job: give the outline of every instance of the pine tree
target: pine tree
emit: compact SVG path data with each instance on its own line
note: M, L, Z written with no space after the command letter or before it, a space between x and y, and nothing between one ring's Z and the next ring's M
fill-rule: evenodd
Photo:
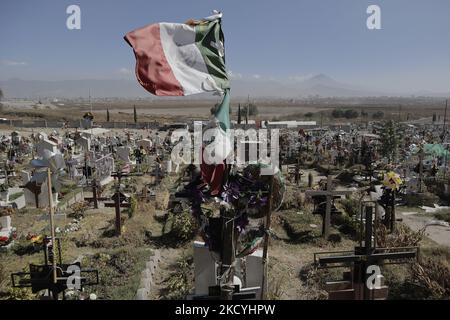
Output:
M110 116L109 109L107 109L106 117L106 121L109 122L110 122Z
M390 163L395 160L397 156L398 150L399 139L398 135L397 128L394 121L390 120L390 121L386 122L381 133L381 139L382 145L381 152L383 156L387 158Z
M238 109L238 116L237 123L240 124L241 122L241 107L239 102Z
M134 122L137 123L137 113L135 105L134 108Z

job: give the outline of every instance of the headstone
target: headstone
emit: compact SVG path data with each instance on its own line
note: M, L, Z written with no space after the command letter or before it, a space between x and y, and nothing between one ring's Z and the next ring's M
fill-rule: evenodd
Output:
M130 155L130 147L118 147L117 150L117 155L119 158L121 160L127 163L130 163L131 161L129 157Z
M259 249L250 255L246 257L246 269L247 267L246 276L246 287L260 287L262 283L263 273L264 275L263 254L263 249ZM257 297L259 296L257 293Z
M217 265L213 258L209 249L203 242L195 241L194 244L194 267L195 295L208 295L210 286L216 285L216 275Z
M1 216L0 219L0 231L10 231L12 229L11 224L11 216Z
M84 151L89 151L91 147L91 140L89 138L83 137L79 137L76 141L77 145L79 145L83 150Z
M136 143L137 147L141 147L141 146L145 149L151 149L152 147L152 141L149 139L143 139L136 141Z
M57 144L47 139L45 139L36 144L36 148L37 154L39 157L44 157L44 151L47 150L53 153L57 153L58 149L58 148Z

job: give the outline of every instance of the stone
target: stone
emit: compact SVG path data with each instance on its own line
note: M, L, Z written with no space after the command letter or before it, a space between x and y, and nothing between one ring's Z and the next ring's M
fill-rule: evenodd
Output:
M146 263L147 270L148 269L150 272L152 276L156 271L157 267L157 263L155 261L151 260Z
M263 249L259 249L250 255L246 257L247 268L246 277L246 287L261 287L264 270L263 263Z
M212 257L208 247L206 246L204 242L194 241L194 267L195 295L208 295L209 291L209 287L217 284L216 279L217 264Z
M117 155L119 158L121 160L127 163L130 163L131 161L129 157L130 155L131 148L129 147L118 147L117 150Z
M145 288L141 288L137 290L136 296L136 300L149 300L148 293L149 295L149 290Z
M161 262L161 255L159 250L155 250L154 253L153 257L154 257L157 262Z
M1 217L0 218L0 231L10 231L12 229L11 222L11 216L3 216Z
M55 142L45 139L36 144L36 148L37 154L39 157L44 157L44 151L47 150L53 153L57 153L58 151L58 146Z
M145 269L141 272L141 278L148 278L152 277L152 275L151 271L147 268Z

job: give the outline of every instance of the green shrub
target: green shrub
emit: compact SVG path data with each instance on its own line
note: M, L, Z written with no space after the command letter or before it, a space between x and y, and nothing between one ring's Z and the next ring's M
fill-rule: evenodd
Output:
M192 239L196 234L198 230L198 224L190 213L186 211L176 214L175 214L173 218L173 222L172 226L171 233L174 237L182 241L188 241Z
M359 216L358 215L360 211L360 203L357 199L351 198L347 199L341 199L340 202L344 210L347 214L347 215L351 217L355 216Z

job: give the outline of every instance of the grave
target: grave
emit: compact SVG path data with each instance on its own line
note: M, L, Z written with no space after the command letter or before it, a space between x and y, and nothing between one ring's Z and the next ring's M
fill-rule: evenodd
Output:
M5 216L0 216L0 247L2 250L7 250L11 248L13 246L14 242L14 235L15 229L12 227L11 222L11 216L9 215L3 215Z
M43 157L45 153L45 150L47 150L53 153L57 153L58 151L58 145L54 142L47 139L45 139L36 144L36 150L37 154L39 157Z
M325 288L329 295L329 300L383 300L387 298L388 294L388 288L384 283L384 277L380 274L376 274L373 278L374 272L381 265L388 264L412 262L418 260L418 247L378 248L376 245L376 230L379 222L376 212L376 203L372 201L368 201L362 203L359 220L360 226L359 241L359 245L355 247L354 251L344 251L320 252L314 254L314 264L319 268L335 268L342 267L350 268L350 271L344 272L342 279L325 282Z
M122 161L126 163L131 163L130 156L131 149L130 147L120 146L122 147L118 147L117 150L116 154L118 158Z
M326 196L326 206L323 218L322 235L327 239L328 239L330 232L331 216L333 203L333 199L337 196L353 194L353 190L340 190L342 191L333 190L332 183L332 176L329 175L327 178L326 190L320 190L316 191L314 190L307 190L306 195L311 197L322 196Z
M214 260L214 256L204 242L194 241L194 277L195 287L193 295L188 299L199 300L208 299L217 294L221 294L218 291L220 271L220 265ZM240 293L236 297L240 296L244 299L254 299L260 297L264 271L263 260L263 249L258 249L253 253L244 258L236 258L235 263L235 270L233 278L233 285L238 287L235 291Z
M81 291L86 286L97 285L99 282L99 275L97 270L93 269L83 269L80 262L76 262L69 264L62 262L61 243L60 238L55 238L55 245L57 249L57 255L53 247L53 243L50 237L45 237L42 246L42 250L44 257L44 264L39 265L31 263L29 265L29 272L17 272L11 274L12 288L31 288L32 293L37 293L44 290L48 290L54 300L58 300L59 295L63 293L63 300L66 296L64 293L68 288L68 284L73 284L73 280L69 278L75 276L73 270L79 270L79 288L74 288Z

